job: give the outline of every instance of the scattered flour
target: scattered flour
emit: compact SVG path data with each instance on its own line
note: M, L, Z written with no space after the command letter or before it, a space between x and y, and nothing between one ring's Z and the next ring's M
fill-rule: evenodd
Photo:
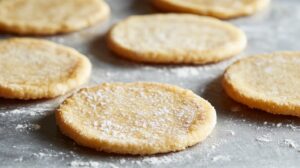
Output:
M120 162L120 164L125 164L126 162L126 160L125 159L121 159Z
M228 142L227 139L223 139L225 138L221 139L216 143L212 144L209 149L211 149L208 151L214 150L218 147L223 145L227 143Z
M85 161L76 160L72 161L69 165L72 167L88 167L95 168L100 166L100 163L99 162L91 161Z
M112 168L119 168L119 167L111 163L108 165Z
M152 156L146 157L145 157L139 161L133 161L131 162L140 165L142 164L155 165L167 164L177 162L184 161L192 159L192 156L188 154L183 155L181 154L169 154L169 155L157 157L157 156L150 157Z
M295 149L299 146L294 140L290 139L284 139L282 142L282 144L291 148Z
M266 121L264 121L263 124L265 126L270 126L278 128L288 128L292 130L293 131L300 131L300 127L298 126L293 125L295 124L289 123L285 123L287 124L283 123L280 123L280 122L276 124L277 123L270 123Z
M13 160L16 162L22 162L23 161L23 157L20 157Z
M189 154L185 154L185 155L174 153L176 154L171 154L164 156L151 156L139 157L139 159L135 160L134 158L133 160L129 159L128 160L124 158L120 159L119 162L114 163L116 164L104 162L90 161L83 161L79 159L71 161L69 164L69 166L74 167L83 167L100 168L105 167L115 168L124 167L124 164L128 163L132 165L136 165L140 167L142 167L145 165L149 165L158 166L164 164L177 163L181 161L184 161L192 159L192 158Z
M37 116L41 116L46 115L48 111L52 111L53 109L54 108L46 107L32 107L34 108L29 107L25 108L23 107L21 108L20 108L12 110L7 110L6 112L0 113L0 116L5 117L10 117L16 115L22 115Z
M17 130L21 132L22 132L26 130L32 131L33 130L38 130L42 127L38 124L34 124L26 123L24 124L19 124L14 128Z
M55 157L58 155L54 154L40 152L38 153L33 153L32 155L35 157L40 159L45 158Z
M173 158L166 156L161 157L157 158L159 157L147 157L143 159L142 160L143 163L149 164L153 165L166 164L173 162L174 160Z
M213 162L222 161L230 161L231 159L231 157L227 155L216 155L218 156L214 156L212 159Z
M216 149L216 145L212 145L211 148L212 150Z
M75 157L75 155L73 151L65 152L60 152L53 150L45 148L46 149L41 150L38 152L32 154L32 157L39 159L46 159L55 158L59 158L63 160L66 158Z
M258 137L257 136L255 140L261 142L271 142L272 141L271 137L267 135L263 135L263 136Z
M226 130L224 131L230 135L235 136L235 132L232 130Z
M182 67L184 68L180 68L170 69L170 72L175 74L177 77L186 78L191 76L195 76L199 75L201 71L200 71L196 68Z
M300 128L292 124L286 124L286 127L292 129L292 131L299 131L300 129Z
M282 123L277 123L276 126L278 128L280 128L282 125Z
M181 154L168 154L170 155L162 156L149 156L141 157L140 156L138 160L132 159L128 159L128 160L124 158L120 159L119 162L114 163L116 164L106 162L88 161L83 161L79 159L71 161L68 165L71 167L82 167L101 168L103 167L108 168L106 167L115 168L124 167L124 164L129 163L141 167L144 165L149 165L158 166L164 164L174 163L182 161L185 161L193 158L188 154L183 155ZM34 155L42 158L46 156L52 156L38 153Z

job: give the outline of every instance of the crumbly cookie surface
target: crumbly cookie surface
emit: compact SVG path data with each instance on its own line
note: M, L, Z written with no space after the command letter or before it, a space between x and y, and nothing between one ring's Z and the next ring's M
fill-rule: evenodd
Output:
M91 69L91 65L88 59L73 49L47 41L27 38L11 38L13 39L1 40L0 44L0 96L5 98L24 99L29 99L52 98L64 94L69 91L86 82L90 74Z
M300 83L300 52L276 52L278 53L260 55L254 56L240 60L229 67L224 74L223 83L225 90L228 94L231 97L235 100L244 104L250 107L259 109L276 114L291 115L300 117L300 89L299 91Z
M224 19L228 19L241 16L249 15L253 14L262 9L266 7L270 2L270 0L153 0L154 5L158 8L165 11L174 12L192 13L196 14L212 16L217 18Z
M105 83L95 87L83 89L69 98L61 105L56 113L56 120L62 132L73 139L80 144L101 151L124 154L135 154L144 155L169 152L182 150L203 140L210 134L216 123L216 114L214 108L205 100L196 95L190 91L178 87L165 84L142 82L134 83Z
M74 31L93 25L98 22L107 18L109 14L109 8L107 4L102 0L2 0L0 3L0 30L6 32L20 34L50 35L60 33L65 33Z
M246 47L246 37L243 31L232 25L213 18L187 14L155 14L153 15L132 16L117 24L112 28L108 36L108 44L110 48L120 56L136 61L151 63L188 64L202 64L220 61L239 53Z

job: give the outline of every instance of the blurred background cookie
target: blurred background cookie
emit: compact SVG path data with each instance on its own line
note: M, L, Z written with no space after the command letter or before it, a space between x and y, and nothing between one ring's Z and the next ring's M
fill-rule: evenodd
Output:
M271 0L153 0L153 4L158 8L164 11L170 12L174 12L191 13L211 16L222 19L228 19L236 17L254 14L256 12L267 6Z
M187 14L154 14L152 15L132 16L116 24L111 30L108 36L108 45L114 52L123 57L136 61L150 63L181 64L201 64L217 62L233 56L241 52L246 46L246 36L243 31L231 24L209 17Z
M0 0L0 31L11 33L21 34L28 35L26 34L41 35L48 35L60 33L66 33L76 31L95 24L100 21L104 20L108 17L109 13L109 6L102 0Z

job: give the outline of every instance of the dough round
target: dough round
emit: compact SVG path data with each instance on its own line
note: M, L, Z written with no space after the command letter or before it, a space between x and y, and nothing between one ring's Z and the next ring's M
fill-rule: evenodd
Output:
M191 13L216 17L222 19L226 19L253 14L267 6L269 4L270 0L153 0L154 5L158 8L165 11L176 12Z
M192 92L178 87L165 84L140 82L134 83L105 83L95 87L83 89L66 100L60 107L56 113L56 121L62 132L73 139L79 144L101 151L123 154L134 154L144 155L169 152L182 150L203 140L211 133L216 123L216 113L210 103L196 95Z
M102 0L0 0L0 31L21 34L52 35L50 34L65 33L75 31L92 25L99 21L103 20L107 18L109 14L109 8L107 4Z
M73 49L67 47L43 40L24 38L12 38L14 39L0 40L0 47L0 97L18 99L29 99L52 98L64 94L77 86L86 82L90 74L91 69L91 65L88 59Z
M223 85L227 94L235 100L252 108L260 109L274 114L291 115L300 117L300 56L300 52L280 52L277 53L254 56L240 60L229 67L224 74Z
M246 45L246 36L241 30L232 25L213 18L187 14L153 14L155 15L132 16L113 27L109 34L108 40L108 44L111 49L119 55L132 60L137 61L151 63L166 63L189 64L202 64L216 62L230 57L242 51Z

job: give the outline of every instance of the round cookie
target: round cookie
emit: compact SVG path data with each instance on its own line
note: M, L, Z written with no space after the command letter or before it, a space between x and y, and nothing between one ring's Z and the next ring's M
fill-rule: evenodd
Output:
M102 0L0 0L0 31L20 34L51 35L52 34L72 32L93 25L98 22L107 18L109 14L109 6Z
M24 38L11 38L13 39L1 40L0 44L0 97L16 99L31 99L52 98L64 94L69 91L86 82L90 74L91 69L91 65L88 59L73 49L67 47L43 40Z
M153 0L153 4L158 8L164 11L172 12L176 12L191 13L211 16L222 19L228 19L241 16L250 15L264 8L269 4L270 0Z
M291 115L300 117L300 66L300 52L278 52L278 53L259 55L246 58L236 62L227 69L224 75L223 82L223 86L228 95L235 100L252 108L260 109L274 114Z
M230 57L242 51L246 45L246 36L241 30L232 25L213 18L187 14L155 14L151 15L132 16L117 24L112 28L108 36L108 46L120 56L136 61L149 63L190 64L202 64L216 62Z
M216 113L210 103L196 95L192 92L175 86L165 84L142 82L134 83L105 83L91 88L83 89L69 98L65 100L56 112L56 121L62 132L80 144L84 146L111 153L141 155L145 155L170 152L182 150L199 142L204 140L212 131L216 123Z

